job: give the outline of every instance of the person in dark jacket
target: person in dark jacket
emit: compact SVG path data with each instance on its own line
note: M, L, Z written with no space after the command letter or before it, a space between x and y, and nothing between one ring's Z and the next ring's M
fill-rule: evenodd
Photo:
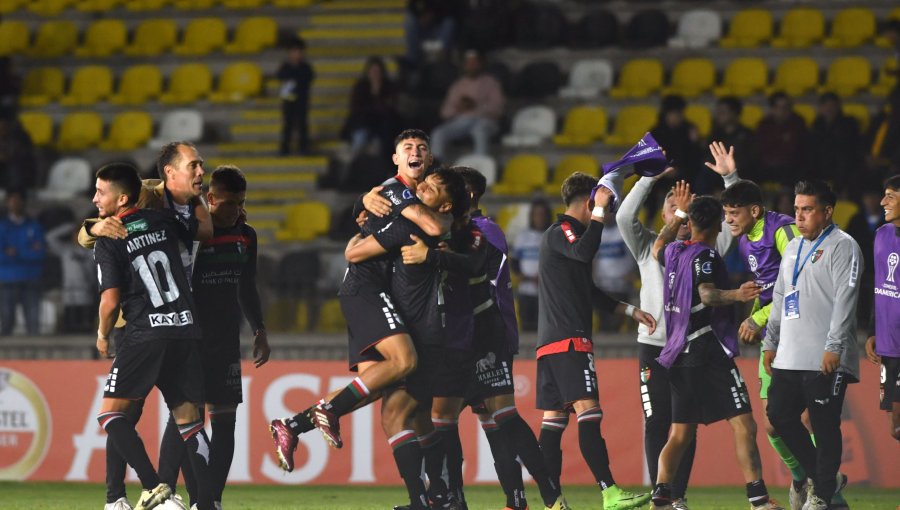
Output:
M397 96L397 87L388 75L384 62L380 57L372 56L367 60L362 76L357 79L351 93L349 114L342 131L342 137L350 141L353 157L363 151L372 140L377 140L381 154L386 156L392 153L394 149L392 143L394 135L398 130L398 116L396 108Z
M818 99L818 113L810 130L809 156L810 170L816 178L832 182L836 189L849 189L860 190L857 172L862 166L863 160L859 125L855 118L843 114L839 97L833 93L825 93Z
M305 59L305 42L297 37L289 46L287 59L278 70L277 77L282 83L280 93L282 101L283 125L280 148L280 155L287 155L290 151L291 139L295 130L299 132L299 153L304 154L309 153L308 118L309 102L311 85L315 77L312 67Z
M36 219L26 216L26 200L24 191L15 190L9 192L7 196L8 215L0 221L0 335L7 336L12 333L15 325L16 308L18 303L22 304L28 335L37 335L39 331L39 312L41 296L41 279L46 251L46 245L43 229Z

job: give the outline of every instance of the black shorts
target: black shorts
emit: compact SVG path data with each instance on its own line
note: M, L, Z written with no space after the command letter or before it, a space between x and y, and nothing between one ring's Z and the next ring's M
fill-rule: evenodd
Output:
M734 361L720 349L718 354L711 353L705 364L692 366L674 366L669 369L669 377L672 388L672 422L687 424L709 424L743 414L751 412L749 394L745 383Z
M201 359L204 375L204 390L206 403L223 405L242 403L241 357L239 349L213 349L203 348ZM204 344L208 346L205 339Z
M474 406L479 405L484 399L500 395L513 394L515 389L513 378L513 355L506 344L506 331L501 317L497 314L496 319L480 320L476 316L475 327L475 345L476 349L473 362L474 375L467 397L467 403Z
M663 347L642 343L638 343L639 359L639 372L641 404L645 421L653 419L671 422L672 406L672 393L668 370L658 363L656 359L661 353Z
M537 360L537 399L536 407L541 410L560 411L571 410L573 402L588 399L599 400L593 353L576 351L571 343L567 352L545 355Z
M426 346L416 345L417 360L416 370L406 377L402 385L411 396L422 406L430 408L434 394L438 373L442 364L441 359L443 352L443 348L438 346Z
M465 398L472 384L475 365L473 361L474 354L472 352L449 348L434 347L425 349L426 364L433 370L431 377L432 393L433 397L450 397Z
M185 402L204 403L203 384L203 375L196 339L161 339L137 343L126 343L114 359L104 389L104 398L119 398L133 400L145 399L154 385L159 388L170 410Z
M880 394L880 409L887 411L892 411L894 405L900 403L900 358L881 356L881 363Z
M350 369L355 371L358 364L365 361L383 361L384 359L375 348L378 342L388 337L401 334L408 334L408 329L397 312L389 294L363 287L356 294L339 296L342 312L347 319L349 338L349 354L348 358Z

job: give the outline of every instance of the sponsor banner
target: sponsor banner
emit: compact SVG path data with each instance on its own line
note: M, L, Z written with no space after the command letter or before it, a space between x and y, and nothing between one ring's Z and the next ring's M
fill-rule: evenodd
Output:
M343 361L273 361L256 370L249 362L242 365L244 402L238 409L235 456L229 479L235 483L278 484L401 484L390 450L379 423L379 404L372 405L342 419L343 450L330 449L316 430L302 436L295 457L296 468L290 475L279 470L267 426L271 419L288 416L309 406L327 392L343 387L352 380ZM104 481L106 436L96 420L110 363L102 361L0 361L0 480ZM900 471L900 457L896 453L896 441L890 438L888 416L878 409L878 368L864 363L862 383L850 386L843 416L844 449L842 470L848 474L852 483L895 488L900 482L893 474ZM640 382L654 374L640 372L636 359L603 360L598 361L597 372L604 418L601 426L609 449L616 481L628 485L647 484L643 451ZM735 459L731 429L724 422L700 429L691 485L743 485L743 480ZM489 447L475 417L466 409L459 422L465 455L465 478L467 483L497 483ZM791 478L767 443L762 425L763 404L758 400L757 360L741 359L738 364L748 384L759 430L757 440L763 459L764 475L769 485L786 486ZM541 413L534 409L535 361L520 361L514 365L518 410L534 430L539 431ZM155 389L147 400L138 429L152 459L157 459L159 442L167 417L163 402ZM577 429L573 416L563 441L564 460L562 478L565 484L593 484L578 447Z

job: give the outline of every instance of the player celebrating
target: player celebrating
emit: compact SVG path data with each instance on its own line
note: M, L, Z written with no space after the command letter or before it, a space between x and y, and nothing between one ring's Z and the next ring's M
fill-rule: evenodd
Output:
M755 282L747 282L736 290L727 290L727 273L722 259L713 247L721 227L722 205L711 197L699 197L691 201L690 187L681 180L675 187L673 197L677 209L671 220L661 231L653 247L653 255L664 267L667 276L665 290L665 315L668 340L657 361L668 370L672 388L672 432L660 455L657 480L652 499L656 507L673 509L671 485L674 475L689 444L695 440L697 425L727 420L733 429L738 462L746 481L747 496L753 510L781 510L775 501L770 499L762 477L759 454L756 444L756 424L753 419L747 389L732 358L738 354L738 340L731 305L737 302L753 301L762 291ZM685 219L689 219L691 240L673 242Z
M577 171L564 181L561 192L567 210L543 235L540 249L539 276L539 312L537 362L537 408L544 410L540 443L550 473L558 487L562 461L560 442L571 410L577 413L580 450L602 491L605 510L621 510L643 506L650 498L649 494L638 495L622 490L616 486L611 473L606 445L600 430L602 412L599 403L592 344L592 291L591 264L600 244L604 217L612 192L604 186L598 189L595 200L590 197L597 179ZM631 316L654 331L656 323L652 316L632 305L614 301L603 293L608 309Z
M213 510L213 503L208 459L209 447L199 406L203 399L201 368L195 342L200 332L193 319L195 309L187 276L180 263L180 242L191 243L199 225L196 220L186 221L168 210L138 210L135 206L142 185L135 168L125 164L110 164L98 170L94 200L101 218L117 215L128 233L124 239L99 238L93 248L98 270L100 298L97 348L102 356L109 354L108 336L114 324L120 304L126 321L125 340L120 347L108 376L98 421L111 437L116 448L137 472L144 489L135 510L149 509L161 504L171 496L172 488L160 480L132 423L125 418L125 413L135 400L143 400L154 385L159 387L176 422L198 485L199 510Z

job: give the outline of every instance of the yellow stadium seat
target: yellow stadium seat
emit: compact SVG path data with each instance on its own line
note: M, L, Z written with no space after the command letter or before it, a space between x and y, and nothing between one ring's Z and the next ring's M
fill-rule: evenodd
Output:
M127 30L123 22L119 20L104 19L93 23L88 29L85 35L84 43L76 49L75 54L81 57L105 57L120 51L125 46L127 37Z
M27 4L28 10L42 16L50 17L59 15L61 12L74 3L74 0L33 0Z
M838 200L835 205L833 213L833 220L842 230L846 230L851 220L859 211L859 206L854 202L847 200Z
M131 44L124 49L125 54L131 56L157 56L167 51L175 45L177 36L177 28L173 20L165 19L149 19L140 23L137 27Z
M647 105L636 105L623 107L616 116L614 131L606 138L606 143L615 146L630 146L638 142L643 136L647 132L654 126L657 121L657 108Z
M286 7L290 8L305 7L312 5L314 0L272 0L272 4L277 7Z
M554 144L561 146L584 146L592 144L606 136L608 127L608 120L606 112L602 107L582 106L576 106L567 113L562 133L553 137Z
M771 39L773 32L773 19L771 13L764 9L748 9L738 12L731 20L727 36L720 40L720 46L727 48L749 48L756 47Z
M297 203L289 207L287 211L283 229L279 229L275 234L276 239L282 241L306 241L314 239L319 236L327 234L330 227L330 210L324 203L315 201Z
M112 92L113 77L110 68L105 66L85 66L77 70L72 78L68 93L60 99L60 103L67 106L90 105L103 100L110 96Z
M57 141L57 149L61 151L80 151L97 145L102 140L103 122L99 115L93 112L76 112L70 114L64 118L61 124Z
M27 24L19 21L2 21L0 24L0 56L7 56L19 53L23 53L28 49L30 36L30 32Z
M162 74L158 67L151 65L136 65L125 70L120 79L117 93L109 98L112 104L126 105L139 105L160 96L162 88Z
M63 56L68 54L77 46L78 30L76 25L70 21L49 21L42 24L38 29L33 46L28 49L27 54L33 57L51 58Z
M127 9L133 11L152 11L159 10L171 3L171 0L128 0L125 4Z
M4 0L0 2L0 15L12 13L26 5L27 0Z
M26 74L23 83L22 92L20 98L20 104L24 106L41 106L56 100L63 95L65 88L65 78L61 69L50 67L33 68Z
M864 57L840 57L833 60L829 66L826 77L825 83L819 92L831 91L840 96L845 97L853 95L863 90L868 88L871 82L871 67L868 59Z
M663 64L657 59L647 58L629 60L621 68L617 86L608 91L611 98L645 97L659 90L663 83Z
M898 63L895 57L887 58L881 67L877 81L869 90L872 95L882 97L887 96L890 91L895 87L897 83Z
M880 36L875 39L876 46L877 45L884 48L891 48L893 43L885 37ZM888 15L886 20L893 21L895 20L900 21L900 7L895 7L897 8L892 9Z
M205 64L192 63L182 65L175 69L170 77L167 92L160 96L160 102L167 104L180 104L189 103L204 98L210 93L212 85L212 76L210 70Z
M223 6L229 9L245 9L256 8L262 6L265 0L222 0L221 2Z
M152 118L145 112L137 111L119 113L113 120L106 139L100 145L100 149L111 151L123 151L136 149L145 145L152 135L153 127Z
M213 51L222 47L226 41L226 34L227 30L223 20L216 18L198 18L191 21L187 26L184 32L182 43L174 48L174 53L178 55L189 56L199 56L206 55Z
M45 146L49 144L52 139L53 129L53 122L50 116L46 113L35 111L28 111L19 114L19 120L35 146Z
M171 3L176 9L185 10L200 10L209 9L213 7L215 3L215 0L175 0Z
M872 40L876 34L876 22L874 13L866 8L848 8L838 12L833 21L830 36L824 40L824 46L834 48L850 48L859 46Z
M599 178L599 164L593 156L586 154L568 154L557 165L553 173L553 177L550 184L545 186L545 192L551 195L554 195L559 192L564 181L567 177L576 172L581 172Z
M825 23L824 16L820 10L812 8L794 8L787 12L781 22L779 36L772 40L772 46L779 48L806 48L821 41L825 33Z
M219 77L218 86L215 92L210 95L210 100L214 102L239 102L251 97L259 95L262 85L262 74L259 67L255 63L249 62L238 62L229 65Z
M699 104L692 104L687 106L684 112L685 118L694 124L702 138L707 138L711 130L712 122L712 116L710 110L706 106Z
M817 113L816 107L810 104L795 104L793 107L794 112L798 114L804 121L806 123L807 127L811 126L816 117Z
M520 195L525 195L538 190L542 190L547 183L548 173L547 162L542 156L533 154L519 154L510 159L505 166L500 182L494 185L493 190L497 194Z
M857 103L845 103L842 108L844 114L857 120L861 133L865 133L868 129L870 121L870 113L869 109L866 105Z
M347 324L338 299L328 299L320 305L318 320L315 329L321 333L339 333L346 332L347 328Z
M721 86L715 88L714 93L718 96L728 96L745 97L763 91L768 83L768 70L765 61L760 58L745 57L735 59L731 61L725 71Z
M755 129L764 116L765 115L763 110L760 106L745 104L742 108L740 119L741 124L742 124L750 129Z
M716 78L716 70L712 61L706 58L688 58L678 62L673 70L670 85L663 90L663 94L674 94L686 97L695 97L708 91L714 87Z
M817 88L819 81L818 79L819 71L817 63L813 59L806 57L796 57L783 60L779 65L776 71L774 80L766 92L770 94L777 91L782 91L791 96L799 96Z
M234 38L232 42L224 47L224 52L228 54L253 54L274 46L277 41L277 34L278 30L276 22L271 17L251 17L243 20L236 28Z
M85 12L105 12L117 7L123 3L125 3L125 0L79 0L75 6L77 10Z

